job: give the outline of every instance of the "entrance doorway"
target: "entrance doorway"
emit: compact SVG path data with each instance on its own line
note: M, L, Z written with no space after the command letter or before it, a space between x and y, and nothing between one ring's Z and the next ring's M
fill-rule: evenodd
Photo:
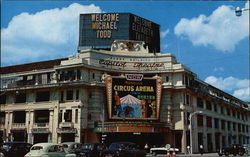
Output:
M147 143L150 147L157 146L161 146L166 144L164 140L164 135L161 133L139 133L135 134L131 133L108 133L106 139L105 138L105 143L106 145L110 145L113 142L131 142L135 143L141 147L139 148L144 148L145 144ZM100 136L101 138L101 133Z
M25 131L20 131L22 130L18 131L20 130L16 131L14 131L12 132L13 140L13 141L17 141L26 142L27 138L27 136L25 135L27 135Z
M48 142L48 134L35 134L33 135L34 139L33 142L34 144L44 142Z

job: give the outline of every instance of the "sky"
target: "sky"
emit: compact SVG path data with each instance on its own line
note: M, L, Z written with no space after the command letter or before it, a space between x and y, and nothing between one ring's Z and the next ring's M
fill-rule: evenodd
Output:
M197 74L198 78L244 101L250 101L249 76L249 11L244 11L241 17L236 17L234 11L236 7L245 8L249 8L249 2L245 1L163 1L146 1L142 0L136 1L106 1L27 1L1 0L1 66L7 66L67 57L75 55L77 51L79 26L79 13L120 12L131 13L152 21L160 25L161 37L161 53L170 53L177 57L178 61L186 66L193 72Z

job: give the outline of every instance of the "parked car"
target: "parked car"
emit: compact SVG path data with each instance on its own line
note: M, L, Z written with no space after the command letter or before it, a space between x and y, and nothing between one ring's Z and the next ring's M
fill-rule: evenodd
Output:
M23 142L3 142L5 143L1 143L0 150L0 157L24 157L25 154L28 153L32 145L32 144L27 143Z
M243 148L245 149L245 153L248 155L250 155L250 144L243 144Z
M169 150L167 146L166 148L167 144L166 146L158 147L156 147L150 148L150 153L154 156L156 156L158 154L167 154L167 151L169 151L170 153L174 152L172 151L179 152L179 149L177 148L169 148Z
M106 148L105 145L104 145L100 143L87 143L83 144L81 148L76 149L65 156L66 157L101 157L102 155L103 150L107 149Z
M135 143L129 142L115 142L111 144L108 149L103 151L102 156L103 157L145 157L146 155L146 150L139 149L136 145Z
M238 155L243 156L245 154L245 150L242 145L236 144L232 144L234 145L230 145L229 147L224 147L220 149L219 150L218 155L221 156L223 155L228 156L231 154L233 154L235 157L238 153Z
M60 144L48 143L38 143L34 145L33 145L30 150L31 151L24 156L27 157L45 157L43 156L50 157L65 157L66 153L67 154L64 149Z
M77 142L65 142L61 143L61 144L66 152L68 153L73 152L77 149L81 148L82 146L82 144Z

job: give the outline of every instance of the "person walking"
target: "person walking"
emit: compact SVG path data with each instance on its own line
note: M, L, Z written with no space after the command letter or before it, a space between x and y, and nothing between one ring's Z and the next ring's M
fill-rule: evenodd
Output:
M204 152L203 145L200 145L199 147L199 151L201 155L202 156Z

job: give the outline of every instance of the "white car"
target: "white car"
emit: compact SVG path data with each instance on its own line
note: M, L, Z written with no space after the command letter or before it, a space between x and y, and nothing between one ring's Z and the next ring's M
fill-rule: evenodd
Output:
M38 143L34 145L33 145L30 150L31 151L24 156L26 157L65 157L66 153L67 154L64 149L60 144L48 143Z
M164 147L160 147L150 148L150 153L154 155L155 156L158 154L167 154L167 150L168 151L172 154L173 152L177 152L180 150L177 148L169 148L169 150L166 146Z

